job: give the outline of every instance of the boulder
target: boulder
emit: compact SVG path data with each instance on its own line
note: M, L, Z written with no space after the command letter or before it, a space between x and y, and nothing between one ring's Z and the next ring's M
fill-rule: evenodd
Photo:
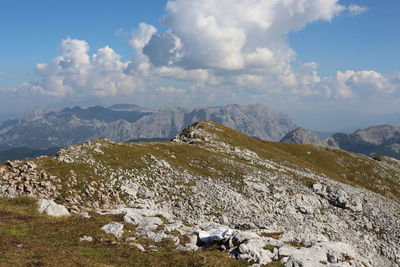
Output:
M344 209L349 209L353 211L360 212L363 210L362 204L362 200L357 196L355 194L349 195L346 191L338 189L329 193L328 198L329 202L333 205Z
M231 237L229 240L229 246L232 247L237 246L243 243L248 240L255 239L259 239L260 237L260 236L253 232L247 231L239 231L237 230L233 232Z
M246 260L250 262L255 262L262 265L270 263L272 261L273 253L263 248L266 246L266 242L262 239L260 238L258 239L253 239L249 240L244 243L241 244L236 251L238 252L236 256L239 260L240 259Z
M123 224L116 222L112 222L108 224L103 226L101 229L102 230L106 233L109 234L113 235L117 238L121 238L123 233L124 233L124 229L123 231L124 226Z
M45 212L46 213L50 216L58 217L63 216L69 216L70 214L68 210L65 206L56 203L52 200L44 199L39 199L38 204L39 206L38 211L41 213Z
M138 230L142 230L151 231L157 229L158 226L163 224L164 222L158 217L153 216L145 217L140 214L139 214L132 212L128 212L124 217L124 221L125 221L132 224L137 225Z
M213 243L225 240L231 236L233 231L231 229L221 228L216 228L208 231L204 231L200 230L196 231L196 235L197 234L200 241L208 245Z

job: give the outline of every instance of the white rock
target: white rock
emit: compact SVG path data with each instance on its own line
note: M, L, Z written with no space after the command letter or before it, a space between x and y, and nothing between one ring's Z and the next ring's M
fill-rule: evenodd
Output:
M64 216L69 216L70 214L68 210L65 206L56 203L52 200L44 199L39 199L38 204L39 206L38 211L41 213L46 212L48 215L57 217Z
M263 249L263 248L266 244L266 242L261 239L253 239L241 244L238 248L238 252L240 253L236 256L240 259L246 260L251 262L255 262L259 264L267 264L271 262L272 260L273 254L268 250Z
M151 210L147 210L143 209L144 210L136 209L125 209L125 212L124 221L130 223L137 225L138 230L145 230L150 231L154 230L160 225L164 224L163 220L162 220L158 217L157 217L153 215L159 214L164 216L162 213Z
M133 243L130 245L134 246L140 250L140 251L145 252L145 250L143 246L139 244Z
M121 238L123 233L124 233L124 229L123 231L124 226L123 224L116 222L112 222L108 224L103 226L101 229L102 230L106 233L109 234L111 234L118 238Z
M94 240L93 239L91 236L86 236L86 235L82 237L81 236L80 241L86 241L90 242Z
M351 266L363 266L360 260L360 256L354 251L352 247L344 243L338 242L323 242L315 246L308 248L300 248L289 246L284 246L279 249L279 256L283 258L284 257L288 257L287 261L284 266L301 266L305 267L324 266L340 266L350 266L349 263L351 263Z
M88 218L87 219L91 218L91 215L87 212L82 212L78 214L80 215L80 216L84 218Z
M253 232L247 231L234 231L232 234L231 238L229 240L229 246L231 247L239 245L242 243L243 243L248 240L255 239L259 239L260 237L260 236Z
M196 233L201 241L207 244L209 244L216 241L220 241L228 238L232 235L233 231L232 229L220 228L216 228L208 231L204 231L200 230L196 231Z

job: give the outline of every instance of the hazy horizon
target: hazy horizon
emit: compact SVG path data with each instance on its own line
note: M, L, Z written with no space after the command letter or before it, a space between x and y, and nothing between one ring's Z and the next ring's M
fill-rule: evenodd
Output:
M369 113L362 114L349 111L343 111L333 114L327 113L311 114L312 110L285 112L274 107L268 106L291 117L298 126L311 130L329 133L338 132L342 132L351 133L358 129L366 128L372 126L388 124L400 126L400 113L380 114ZM6 120L15 118L34 111L34 110L41 109L57 111L67 108L73 108L77 106L83 108L87 108L96 106L109 107L115 104L129 104L138 105L134 103L99 103L74 102L70 103L66 103L50 105L45 107L40 107L20 113L8 114L3 114L0 118L0 124ZM233 105L238 103L232 103L224 105L195 106L179 106L186 109L190 109L210 107L222 107L228 105ZM147 108L155 110L166 108L172 106L164 106L160 107L156 106L147 106L137 105L143 108ZM312 114L317 119L313 122L306 119L310 117ZM249 104L261 104L259 103L246 103ZM354 123L355 119L358 122Z

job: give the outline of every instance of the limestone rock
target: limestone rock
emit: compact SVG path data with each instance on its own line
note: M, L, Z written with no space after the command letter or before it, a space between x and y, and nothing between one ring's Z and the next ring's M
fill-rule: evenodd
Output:
M57 217L64 216L69 216L70 214L68 210L65 206L56 203L52 200L44 199L39 199L38 203L39 207L38 210L41 214L42 213L44 212L51 216Z
M289 267L296 266L310 267L319 266L354 266L356 267L369 266L367 262L363 261L363 258L358 255L349 245L343 243L337 242L324 242L309 248L300 247L300 248L289 246L280 247L279 252L279 257L284 258L286 261L285 266Z
M215 228L217 229L212 229L208 231L204 231L200 230L196 231L196 233L198 236L199 240L200 240L206 244L211 244L214 242L216 242L221 241L226 239L226 240L231 236L233 231L231 229L221 228Z
M109 234L113 235L117 238L121 238L124 232L123 227L124 229L124 225L120 223L116 222L112 222L108 224L103 226L101 229L102 230L106 233Z
M327 142L318 136L314 133L308 130L302 128L298 128L294 130L287 133L280 141L281 142L299 144L312 144L322 146L327 146L328 144Z
M257 239L252 239L247 241L239 246L237 250L239 252L236 256L240 259L246 260L250 262L255 262L259 264L267 264L271 262L274 255L268 250L264 249L266 243L263 239L259 238Z

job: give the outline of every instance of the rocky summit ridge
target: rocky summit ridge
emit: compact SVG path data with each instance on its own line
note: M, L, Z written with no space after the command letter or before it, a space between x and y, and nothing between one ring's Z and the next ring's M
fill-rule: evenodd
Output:
M40 211L52 215L61 215L63 226L68 227L74 221L87 220L81 225L99 225L72 236L74 247L86 241L85 249L95 246L111 246L106 241L112 239L112 244L129 255L130 251L142 251L148 253L137 257L155 257L169 244L169 254L172 258L174 251L189 251L186 253L210 253L210 261L215 250L219 250L243 263L262 264L269 266L400 266L400 162L383 156L379 161L362 155L346 152L336 148L261 141L211 121L200 121L186 128L171 142L139 143L118 143L106 140L101 140L70 146L60 150L57 157L45 157L29 160L8 162L0 166L0 195L7 200L29 196L40 200ZM228 265L220 262L219 266Z

